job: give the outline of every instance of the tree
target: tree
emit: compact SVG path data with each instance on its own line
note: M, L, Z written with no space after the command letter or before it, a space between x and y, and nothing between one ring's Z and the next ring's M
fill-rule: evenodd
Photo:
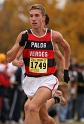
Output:
M83 51L84 43L84 30L83 32L84 28L84 22L83 24L84 16L84 12L83 14L84 6L84 2L76 2L72 4L66 4L66 5L63 11L61 12L60 17L61 23L62 23L60 28L62 33L63 33L66 39L69 43L71 46L71 55L77 58L77 61L82 62L80 61L84 61L84 56L83 58L84 50Z

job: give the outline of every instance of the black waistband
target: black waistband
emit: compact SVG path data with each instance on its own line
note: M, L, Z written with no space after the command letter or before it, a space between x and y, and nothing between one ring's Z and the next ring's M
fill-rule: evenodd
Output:
M26 74L25 72L25 76L32 77L37 77L35 78L39 77L48 76L53 74L54 76L56 76L56 75L52 73L52 74L48 74L42 75L34 75Z
M35 75L25 74L25 76L32 77L37 77L35 78L39 77L51 75L52 74L42 75Z

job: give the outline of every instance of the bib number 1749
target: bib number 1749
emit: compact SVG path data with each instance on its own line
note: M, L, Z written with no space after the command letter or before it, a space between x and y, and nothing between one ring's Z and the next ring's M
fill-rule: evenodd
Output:
M47 59L45 58L30 58L30 64L29 69L31 72L40 73L47 73Z

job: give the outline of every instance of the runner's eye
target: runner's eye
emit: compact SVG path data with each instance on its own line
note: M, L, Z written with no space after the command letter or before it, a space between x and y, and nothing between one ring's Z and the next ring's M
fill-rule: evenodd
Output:
M33 15L30 15L30 17L33 17Z
M36 14L35 17L39 17L39 14Z

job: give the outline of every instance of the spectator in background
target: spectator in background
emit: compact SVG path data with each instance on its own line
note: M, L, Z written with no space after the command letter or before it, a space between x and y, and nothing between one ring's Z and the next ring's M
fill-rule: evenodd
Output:
M14 96L16 87L17 84L15 80L16 80L15 74L17 70L17 67L12 65L12 63L8 63L7 65L8 65L7 73L10 77L10 82L9 95L9 102L10 108L9 112L8 119L11 120L12 113L10 116L10 112L13 104L13 100L15 102L14 100L17 100L13 98L15 97Z
M77 73L77 85L76 83L77 89L76 87L77 91L77 102L76 100L77 106L77 112L78 116L77 114L78 118L78 121L84 122L84 79L83 75L84 77L83 72L83 66L80 65L80 64L76 64L73 66L75 66Z
M71 120L69 119L71 118L75 120L76 120L76 105L77 91L77 85L76 87L77 83L77 73L74 67L74 63L71 63L69 67L69 73L71 77L70 79L71 87L71 91L70 95L71 93L70 97L71 95L69 103L69 107L67 115L67 119Z
M9 93L8 95L8 90L10 86L10 78L7 74L7 68L6 59L6 55L3 53L1 53L0 56L0 105L1 103L0 107L1 106L0 110L1 114L0 112L0 119L2 123L3 121L3 123L8 119L9 105L9 98L8 100Z
M22 80L22 71L20 67L18 67L15 73L15 84L13 90L14 92L12 98L13 96L13 101L12 102L10 111L9 116L10 121L11 119L11 124L14 123L18 123L19 119L20 119L21 109L22 106L21 105L22 100L23 96L23 91L21 86Z
M68 109L69 105L70 97L70 81L67 85L64 81L63 78L63 71L61 67L59 67L59 69L57 71L57 75L59 82L59 84L58 89L62 91L63 95L67 102L67 105L63 107L64 106L60 106L59 109L59 121L62 122L66 122Z

